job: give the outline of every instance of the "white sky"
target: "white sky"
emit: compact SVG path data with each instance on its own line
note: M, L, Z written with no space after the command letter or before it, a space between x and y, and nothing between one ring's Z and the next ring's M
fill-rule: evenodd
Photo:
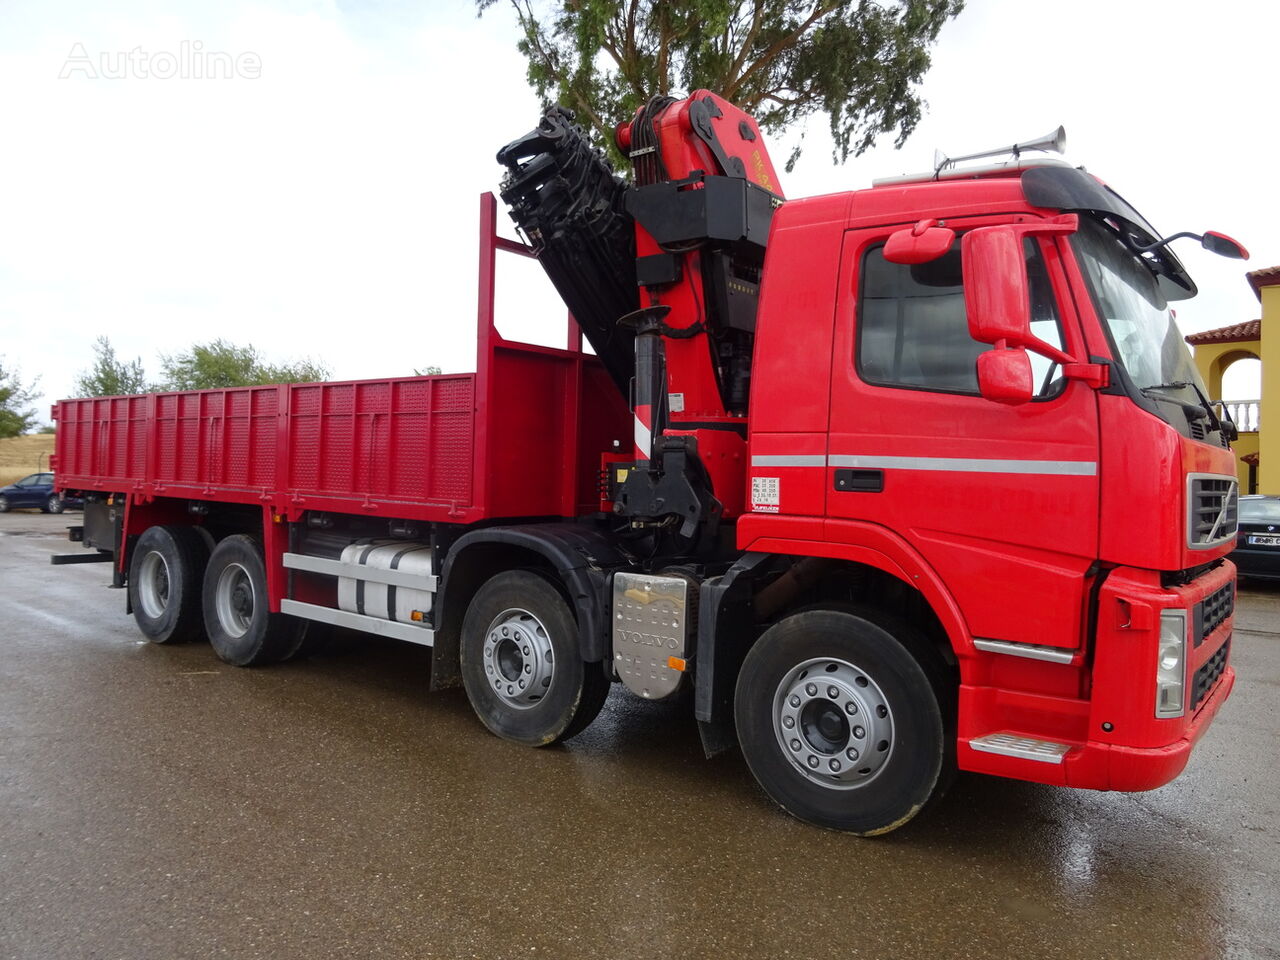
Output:
M337 379L403 375L431 363L449 372L474 369L476 197L499 183L496 149L534 126L540 110L525 80L510 13L501 4L477 20L470 0L226 0L215 5L187 0L2 0L0 21L0 354L28 380L39 374L46 402L70 393L75 375L91 365L93 337L106 332L122 358L141 357L150 377L159 375L159 356L217 336L256 346L273 361L308 355L329 365ZM927 169L936 146L954 155L1032 138L1065 123L1071 159L1103 177L1163 231L1218 229L1239 238L1254 254L1248 265L1213 257L1186 240L1174 247L1200 285L1201 297L1178 305L1179 323L1190 332L1255 318L1260 310L1243 272L1280 263L1280 231L1276 230L1275 50L1280 38L1280 4L1261 1L969 0L968 9L944 29L922 90L929 112L901 153L888 144L839 168L832 165L821 123L813 126L799 168L782 182L789 197L864 187L875 177ZM262 66L257 79L90 79L82 68L58 79L76 43L95 65L124 51L177 54L185 40L207 53L256 54ZM506 284L498 304L509 336L530 301L559 323L559 314L527 273ZM1248 379L1227 394L1257 396ZM781 164L789 148L775 143L772 153Z

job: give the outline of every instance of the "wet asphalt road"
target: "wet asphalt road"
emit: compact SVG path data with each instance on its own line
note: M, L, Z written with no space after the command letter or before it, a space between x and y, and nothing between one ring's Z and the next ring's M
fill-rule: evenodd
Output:
M427 695L428 650L348 634L312 660L254 671L226 667L204 646L157 647L141 643L103 564L51 568L48 554L81 549L60 538L77 516L0 515L0 958L61 958L592 957L1126 957L1155 958L1280 957L1280 777L1280 720L1280 587L1243 590L1232 657L1240 676L1235 692L1178 781L1148 794L1102 794L963 775L941 806L889 838L860 840L802 825L770 806L736 754L704 761L692 719L678 707L638 701L616 687L596 724L566 747L536 751L504 744L483 731L460 692Z

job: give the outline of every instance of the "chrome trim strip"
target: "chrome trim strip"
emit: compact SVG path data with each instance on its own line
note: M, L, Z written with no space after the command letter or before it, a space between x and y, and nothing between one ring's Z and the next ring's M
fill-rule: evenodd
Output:
M830 466L839 467L922 470L975 473L997 473L1078 476L1096 476L1098 464L1094 461L1074 461L921 457L832 455L828 458Z
M827 457L821 453L816 455L752 455L752 467L825 467L827 463Z
M431 647L434 641L434 630L413 625L302 602L289 599L281 599L281 612L286 614L355 630L389 637Z
M975 638L973 642L976 648L983 651L1042 661L1064 664L1072 663L1078 651L1060 648L1009 641Z
M284 553L283 564L286 568L325 575L385 584L433 593L437 590L438 577L432 576L422 576L409 571L376 569L364 565L301 554Z
M969 746L976 751L1056 764L1061 764L1065 755L1070 749L1070 745L1051 741L1040 740L1006 732L999 732L969 740Z

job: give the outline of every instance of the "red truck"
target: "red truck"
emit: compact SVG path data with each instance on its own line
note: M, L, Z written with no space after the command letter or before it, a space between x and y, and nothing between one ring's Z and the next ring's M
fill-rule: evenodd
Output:
M1172 780L1230 692L1237 492L1229 421L1207 400L1167 304L1197 291L1165 239L1098 178L1053 159L1012 158L971 168L954 165L851 192L786 201L755 120L711 92L653 99L616 136L635 171L619 179L564 109L551 107L535 130L501 150L502 195L527 244L498 236L495 198L482 197L477 373L64 400L55 405L59 488L86 499L84 522L70 534L95 551L54 560L109 559L142 634L158 644L207 637L222 660L247 667L296 655L316 622L432 646L431 687L463 684L478 717L495 735L534 746L568 739L592 723L614 682L647 699L689 695L708 756L737 743L767 795L802 820L870 836L900 827L943 790L957 769L1073 787L1144 791ZM570 310L565 348L508 342L493 327L493 287L498 252L537 257ZM1207 232L1204 247L1244 257L1230 238Z

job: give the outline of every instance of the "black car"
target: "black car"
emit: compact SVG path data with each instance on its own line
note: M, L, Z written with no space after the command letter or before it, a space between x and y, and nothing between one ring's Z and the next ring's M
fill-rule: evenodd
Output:
M82 505L81 501L73 499L62 499L54 490L54 477L52 473L43 472L30 475L10 485L0 488L0 514L13 509L30 508L37 508L47 513L60 513L67 507Z
M1239 497L1239 529L1236 549L1230 555L1230 559L1237 565L1239 576L1265 579L1280 579L1280 497L1257 495Z

